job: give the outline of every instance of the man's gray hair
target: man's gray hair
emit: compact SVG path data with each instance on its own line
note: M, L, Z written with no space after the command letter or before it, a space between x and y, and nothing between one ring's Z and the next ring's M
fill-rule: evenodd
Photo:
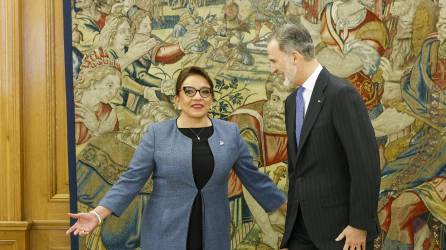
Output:
M313 41L309 32L302 24L292 24L288 23L277 29L271 38L271 41L275 39L278 43L280 50L286 53L291 53L294 51L296 51L303 55L306 60L314 59L314 55L315 51Z

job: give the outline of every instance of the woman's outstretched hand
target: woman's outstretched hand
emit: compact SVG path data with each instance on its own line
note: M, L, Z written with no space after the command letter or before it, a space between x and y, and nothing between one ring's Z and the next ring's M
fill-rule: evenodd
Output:
M76 214L68 213L69 218L77 219L76 223L67 230L66 233L68 235L72 233L75 235L83 236L87 235L94 230L99 223L98 218L92 213L78 213Z

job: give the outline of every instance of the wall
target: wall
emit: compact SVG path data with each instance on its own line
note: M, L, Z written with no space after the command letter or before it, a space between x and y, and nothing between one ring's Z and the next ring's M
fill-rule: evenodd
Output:
M0 191L0 250L7 249L69 249L69 239L64 233L68 226L67 212L69 201L66 144L65 85L63 63L63 26L62 1L42 0L1 0L0 5L0 50L2 55L0 65L0 141Z

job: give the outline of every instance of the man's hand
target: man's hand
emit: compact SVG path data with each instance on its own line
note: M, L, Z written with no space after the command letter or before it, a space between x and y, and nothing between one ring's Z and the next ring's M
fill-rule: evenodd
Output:
M357 229L351 226L347 226L339 235L339 236L334 240L339 241L345 238L345 243L343 249L344 250L356 250L354 249L361 250L365 250L366 248L366 241L367 231L363 230Z

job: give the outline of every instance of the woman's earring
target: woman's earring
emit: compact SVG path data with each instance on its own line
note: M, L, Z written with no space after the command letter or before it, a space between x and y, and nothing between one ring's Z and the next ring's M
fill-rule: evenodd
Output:
M174 106L175 110L180 111L181 111L181 109L178 104L174 104Z

